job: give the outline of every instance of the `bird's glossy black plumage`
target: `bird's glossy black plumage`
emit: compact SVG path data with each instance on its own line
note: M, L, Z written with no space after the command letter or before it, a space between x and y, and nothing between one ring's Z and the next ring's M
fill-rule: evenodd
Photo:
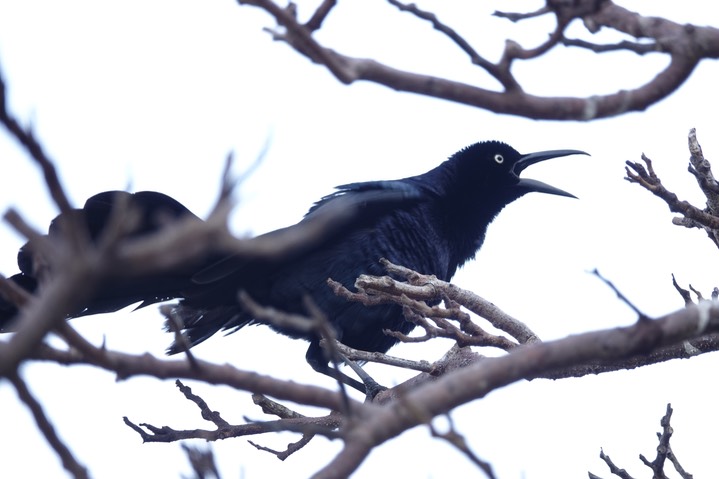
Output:
M576 150L560 150L522 155L504 143L489 141L475 144L461 150L435 168L423 174L398 180L356 183L339 186L336 192L321 199L309 211L303 222L339 201L352 201L361 208L350 224L328 236L310 249L275 262L250 260L216 254L203 263L146 279L109 285L73 317L116 310L140 301L148 304L174 298L181 299L174 310L191 345L200 343L220 330L236 330L254 321L237 302L238 290L246 290L257 302L292 312L303 313L303 296L308 294L327 315L340 341L360 350L385 352L398 341L382 332L385 328L408 334L414 326L404 319L399 306L385 305L367 307L335 296L325 282L330 277L351 288L359 274L383 274L378 260L383 257L394 263L449 281L458 268L473 257L483 243L488 225L505 206L529 192L540 192L565 196L570 194L535 180L520 178L520 173L531 164L551 158L584 153ZM120 194L143 211L143 222L136 234L146 234L159 228L158 216L177 218L193 214L173 198L154 192L105 192L90 198L82 210L92 238L98 236ZM308 333L273 327L281 333L311 341L306 360L317 370L328 373L327 361L319 346L319 339ZM22 273L11 278L19 285L33 292L36 286L32 257L24 247L17 258ZM0 298L0 330L8 328L9 321L15 313L14 307ZM172 345L168 352L177 353L180 346Z

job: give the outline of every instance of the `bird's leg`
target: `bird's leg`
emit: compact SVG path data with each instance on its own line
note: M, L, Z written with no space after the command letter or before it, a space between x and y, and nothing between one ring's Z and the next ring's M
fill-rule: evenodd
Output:
M320 346L318 341L312 341L306 353L306 361L315 371L335 379L346 385L366 394L366 390L363 383L354 379L338 370L330 367L324 351Z
M360 366L355 362L349 359L341 353L338 352L339 357L356 373L362 382L365 388L365 393L368 399L372 400L379 393L387 389L386 387L382 386L375 380Z
M341 353L337 353L339 359L343 361L351 367L358 375L362 381L362 383L335 368L330 368L324 349L319 345L319 341L312 341L307 351L306 360L313 369L318 372L324 374L337 380L344 384L357 390L366 395L369 399L373 399L380 391L387 389L380 385L372 378L359 366L345 357Z

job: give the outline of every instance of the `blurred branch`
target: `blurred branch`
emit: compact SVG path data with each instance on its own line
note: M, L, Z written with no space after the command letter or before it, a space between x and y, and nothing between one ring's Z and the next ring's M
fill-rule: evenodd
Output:
M673 285L684 301L686 307L694 304L691 298L690 292L679 285L675 277L672 273L672 281Z
M449 423L449 430L446 432L439 432L435 426L431 423L429 424L431 435L444 440L457 449L474 464L490 479L497 479L492 469L491 464L481 459L472 451L463 435L458 432L455 428L454 422L451 417L452 416L447 415L447 419Z
M55 451L59 457L65 469L76 479L85 479L90 477L85 467L79 463L65 443L60 438L56 432L53 425L45 413L41 404L32 394L24 381L16 374L11 374L8 378L15 388L21 401L25 403L30 410L38 427L49 444Z
M42 170L47 185L53 199L61 212L69 212L72 208L59 179L56 169L53 163L46 154L41 144L36 140L31 128L23 128L20 123L8 110L8 100L7 89L2 75L0 75L0 122L10 133L25 149Z
M220 365L196 359L196 365L184 360L159 359L149 354L135 355L110 350L104 347L95 347L82 338L78 338L86 343L82 350L92 349L91 354L77 350L62 350L41 344L27 359L52 361L64 365L83 364L96 366L115 373L119 381L140 375L147 375L161 379L173 379L182 378L203 381L209 384L222 384L234 388L268 395L280 399L290 400L298 403L335 410L340 410L342 406L342 399L338 393L320 387L272 378L250 371L241 370L227 364Z
M401 70L375 60L348 56L320 43L316 34L336 2L324 2L307 23L303 25L298 19L297 5L291 4L285 8L270 0L238 0L238 4L258 7L273 16L279 27L268 30L275 40L282 41L315 63L322 65L342 83L349 84L363 80L383 85L397 91L404 91L473 106L495 112L537 119L572 120L588 121L643 110L665 98L683 84L701 60L719 58L719 29L679 24L663 18L642 16L617 5L609 0L582 0L570 2L547 0L546 5L534 12L520 13L495 12L495 16L515 22L547 14L555 16L556 25L545 42L533 48L524 48L514 40L506 39L504 52L497 63L490 62L455 29L440 20L437 14L394 0L387 0L391 5L429 24L469 57L472 62L501 84L502 90L492 90L444 77ZM593 53L612 51L627 51L639 54L653 53L665 55L670 59L666 68L644 84L607 94L590 94L585 97L563 97L537 96L527 93L510 71L514 61L536 59L560 46L580 48ZM605 28L635 38L637 42L626 41L609 45L598 44L582 39L567 39L564 34L566 27L575 20L581 20L588 35ZM573 69L573 62L567 62L567 69Z
M192 467L195 475L192 479L209 479L211 478L220 479L221 477L215 463L214 455L211 448L203 449L185 444L181 444L181 446L185 452Z
M552 12L551 8L546 5L535 11L531 12L510 12L496 11L492 14L500 18L505 18L509 20L514 23L516 23L522 20L531 18L535 18Z
M322 24L336 4L336 0L323 0L322 4L316 10L309 21L304 26L311 31L317 30L321 28Z
M690 291L683 288L679 285L673 273L672 275L672 281L673 285L684 301L686 306L695 304L696 303L692 300ZM702 293L689 284L688 286L691 291L695 294L697 302L706 301ZM715 300L719 299L719 287L714 287L710 294L711 300Z

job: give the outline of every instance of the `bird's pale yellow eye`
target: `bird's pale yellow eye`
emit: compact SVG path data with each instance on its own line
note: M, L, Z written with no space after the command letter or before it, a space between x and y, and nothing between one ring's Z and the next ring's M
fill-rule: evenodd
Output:
M500 154L495 154L494 159L496 163L501 164L503 163L504 159L504 157Z

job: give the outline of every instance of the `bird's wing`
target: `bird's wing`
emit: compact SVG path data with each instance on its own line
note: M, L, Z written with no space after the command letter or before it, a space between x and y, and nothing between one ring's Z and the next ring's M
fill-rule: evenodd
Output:
M329 205L334 201L343 198L348 206L359 206L357 213L359 217L374 214L379 210L387 210L393 208L399 208L413 204L422 199L424 192L416 185L406 180L392 180L388 181L377 181L359 182L341 185L336 187L336 191L323 197L312 206L305 217L309 217L323 207Z
M138 223L129 235L133 237L140 236L155 232L161 229L170 221L188 217L197 217L183 205L173 198L164 194L152 191L144 191L133 193L119 191L106 191L95 195L87 199L82 209L73 210L74 214L79 216L82 221L86 226L91 239L96 240L107 225L115 208L125 208L137 210L141 215ZM58 215L50 224L48 235L52 237L60 233L61 224L68 219L63 215Z
M337 191L324 197L314 204L302 220L295 225L270 232L258 237L273 241L286 239L287 245L280 254L272 258L264 258L260 260L234 255L228 256L201 270L193 276L193 282L200 285L214 283L234 274L250 277L259 270L280 266L320 248L339 236L369 225L382 215L392 210L410 207L425 198L425 192L414 184L403 180L395 181L377 181L347 184L337 187Z

